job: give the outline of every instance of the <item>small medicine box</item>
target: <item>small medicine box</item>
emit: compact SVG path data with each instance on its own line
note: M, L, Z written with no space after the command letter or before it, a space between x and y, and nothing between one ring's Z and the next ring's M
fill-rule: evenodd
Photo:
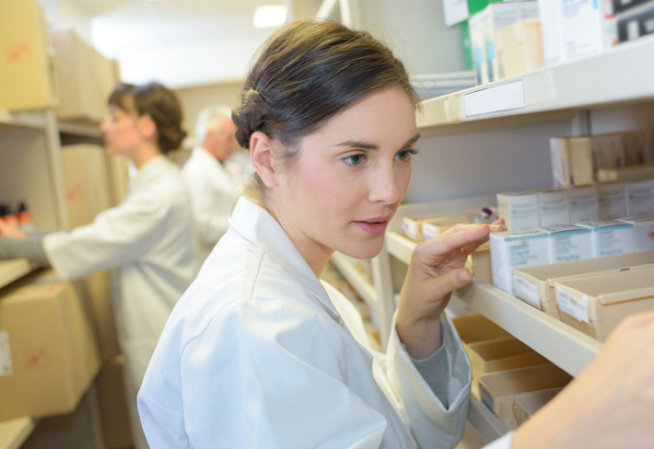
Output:
M570 223L570 217L568 199L568 193L564 190L556 189L539 192L539 218L540 226L545 226L565 224Z
M637 216L648 216L654 214L654 181L650 180L652 179L625 183L625 191L627 202L627 215L632 217Z
M612 219L626 216L627 210L626 204L625 187L623 183L607 183L603 184L598 184L597 187L599 206L599 219Z
M522 424L531 417L557 395L563 388L554 388L552 389L544 390L533 392L520 394L515 397L513 409L518 426Z
M605 341L612 330L626 317L641 312L654 310L654 267L650 267L607 274L555 282L556 299L561 315L562 321L601 341Z
M591 230L573 225L560 225L543 226L539 229L548 235L549 258L550 264L587 259L593 257L592 251Z
M548 235L538 230L527 230L525 231L510 231L498 233L492 233L490 237L492 272L493 285L514 295L513 270L517 268L546 264L549 263Z
M646 251L654 249L654 215L649 216L635 217L629 217L619 218L617 221L633 225L633 246L634 252Z
M567 190L570 210L570 223L576 223L582 221L595 220L599 218L599 205L597 189L596 185L586 186L574 187Z
M591 230L592 252L594 257L601 257L629 253L633 252L633 227L631 224L608 220L596 220L594 221L588 221L577 223L578 226Z
M510 231L518 231L528 229L536 228L540 225L539 216L539 212L538 193L534 191L527 191L525 192L513 192L498 194L497 199L498 209L500 218L504 218L506 227Z

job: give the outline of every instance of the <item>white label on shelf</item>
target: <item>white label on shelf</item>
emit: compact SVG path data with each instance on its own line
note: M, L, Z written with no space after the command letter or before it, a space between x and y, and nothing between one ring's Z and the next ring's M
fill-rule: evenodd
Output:
M580 298L565 291L558 287L556 289L558 306L561 312L565 313L573 317L579 321L589 323L590 323L588 305L588 299L586 295Z
M0 331L0 376L9 376L13 374L13 368L9 343L8 335L6 331Z
M526 106L525 101L524 89L522 79L511 83L485 89L465 95L464 100L465 112L465 116L469 117L477 115L523 108Z
M537 286L531 282L519 276L514 275L514 288L516 297L539 309L541 309Z
M539 72L531 73L524 78L525 101L527 105L533 105L557 100L558 96L553 73L551 70L546 70Z

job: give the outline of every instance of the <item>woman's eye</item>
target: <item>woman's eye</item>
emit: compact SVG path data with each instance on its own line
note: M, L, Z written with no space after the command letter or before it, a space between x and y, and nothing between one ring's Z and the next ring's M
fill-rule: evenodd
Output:
M357 154L349 156L348 156L344 158L344 161L349 164L355 166L360 165L364 160L364 155L362 154Z
M418 149L411 149L407 150L401 151L396 155L396 159L400 161L405 161L409 159L410 159L410 155L414 155L418 153Z

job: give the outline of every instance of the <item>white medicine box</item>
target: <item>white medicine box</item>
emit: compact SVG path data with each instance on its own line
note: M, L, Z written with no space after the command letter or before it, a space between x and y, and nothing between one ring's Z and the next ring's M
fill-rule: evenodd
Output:
M568 280L555 283L556 299L561 315L562 321L601 341L605 340L613 329L626 317L641 312L654 310L654 268L648 267L639 269L622 271L615 273Z
M612 10L606 7L611 7L611 2L594 0L552 0L560 3L561 27L563 39L564 59L573 59L598 53L617 44L617 30Z
M510 231L517 231L536 228L540 225L539 214L539 196L537 192L533 191L526 191L524 192L510 192L497 195L498 210L500 218L504 218L506 227Z
M510 231L499 233L492 233L490 237L492 272L493 284L499 288L506 291L510 294L514 295L513 269L545 264L549 264L549 254L547 234L537 230L526 230L524 231Z
M599 219L612 219L626 216L627 211L625 191L625 187L623 183L608 183L604 184L598 184L597 189L599 205Z
M573 225L554 225L550 226L541 227L540 230L547 234L548 241L549 263L553 264L563 262L567 262L586 259L593 257L592 248L591 233L590 229L580 227Z
M554 189L538 192L539 218L540 226L545 226L565 224L570 223L570 217L567 191L563 190Z
M638 252L652 250L654 249L654 215L649 216L637 217L627 217L616 220L618 221L633 225L633 246L634 252Z
M627 201L627 215L632 217L639 216L648 216L654 214L654 182L650 179L648 180L637 181L625 183L625 193Z
M631 224L608 220L597 220L576 223L579 226L591 230L592 252L594 257L601 257L629 253L633 252L633 227Z
M567 190L570 210L570 223L575 223L585 221L595 220L599 218L599 205L597 189L596 185L586 186L574 187Z

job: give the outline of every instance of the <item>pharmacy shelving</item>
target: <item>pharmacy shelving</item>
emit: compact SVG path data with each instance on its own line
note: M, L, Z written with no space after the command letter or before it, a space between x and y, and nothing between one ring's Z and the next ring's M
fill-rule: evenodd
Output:
M30 262L26 259L12 259L10 260L0 260L0 288L4 287L32 272L37 266L36 264Z
M472 425L487 443L489 443L497 439L506 433L507 433L507 429L487 407L477 398L472 396L470 400L467 418L468 422Z
M372 308L377 309L378 305L378 300L377 293L373 284L368 281L365 276L358 271L355 266L349 258L341 253L335 252L332 256L331 261L344 278L350 283L359 296Z
M90 122L84 122L64 121L58 120L58 129L60 133L65 134L82 137L101 138L102 134L99 128L98 124Z
M578 110L637 102L654 98L654 85L651 75L654 71L654 35L629 43L614 47L603 53L545 68L522 75L468 89L422 102L422 113L417 116L419 129L446 127L458 124L485 121L491 119L566 110Z
M19 449L27 439L34 429L37 422L34 418L26 417L4 421L0 421L0 449Z
M488 283L476 280L472 284L455 292L456 296L472 308L492 321L573 376L578 375L600 350L602 343L559 321ZM405 263L409 263L412 251L417 244L397 232L389 232L386 237L386 250L392 255Z
M45 115L40 112L11 112L1 109L0 110L0 125L7 127L11 126L14 127L29 128L43 130L46 126L46 122Z

